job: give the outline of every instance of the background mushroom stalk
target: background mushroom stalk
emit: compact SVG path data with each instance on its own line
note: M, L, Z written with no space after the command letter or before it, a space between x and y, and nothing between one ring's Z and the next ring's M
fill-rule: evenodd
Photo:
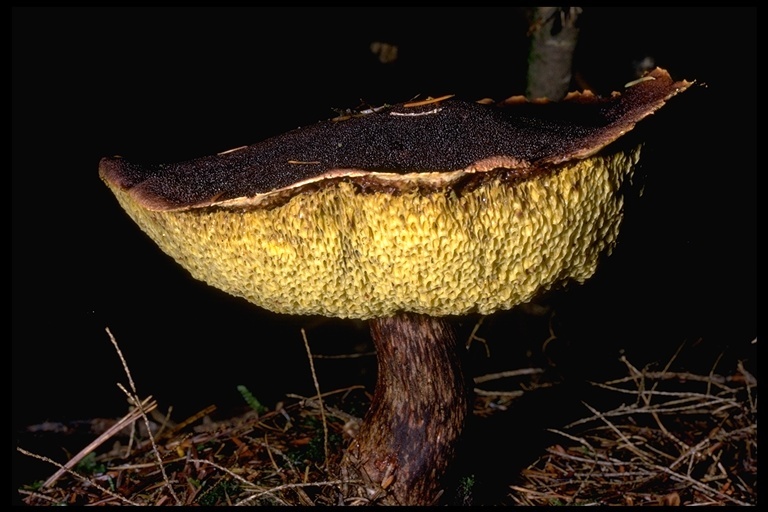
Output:
M441 481L455 453L468 410L467 388L455 338L444 318L469 313L488 314L520 305L555 287L588 279L615 245L624 215L624 197L640 154L640 143L623 137L670 98L692 85L686 81L674 82L666 71L658 68L607 99L588 93L571 93L560 103L530 102L516 96L493 106L446 97L369 109L288 132L256 144L181 163L145 166L117 157L102 159L99 174L128 214L164 250L196 278L271 311L370 320L380 369L372 407L342 463L351 481L353 495L383 503L432 504L446 485Z
M526 95L529 99L546 98L555 101L562 99L568 92L572 79L572 62L579 34L578 19L582 11L581 7L569 6L560 7L539 6L527 9L530 23L529 30L531 45L529 54L528 83Z
M342 463L345 480L359 482L349 494L391 505L435 503L442 493L443 477L454 457L459 439L469 412L468 388L454 331L448 320L422 315L403 313L395 316L370 320L371 334L377 351L378 365L377 383L371 405L358 434L347 450Z

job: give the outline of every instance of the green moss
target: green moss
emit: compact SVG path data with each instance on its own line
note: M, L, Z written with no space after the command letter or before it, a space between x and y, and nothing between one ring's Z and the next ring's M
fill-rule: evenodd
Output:
M232 496L239 492L239 486L234 480L220 480L209 489L200 494L197 503L203 506L211 506L227 504L229 500L226 499Z

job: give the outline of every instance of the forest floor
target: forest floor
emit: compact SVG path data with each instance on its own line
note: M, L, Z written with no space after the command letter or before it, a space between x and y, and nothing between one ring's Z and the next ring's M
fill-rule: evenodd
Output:
M537 414L525 402L557 406L550 393L569 384L550 377L543 367L514 369L476 377L473 414L463 457L459 457L455 474L440 500L444 505L757 505L757 378L744 361L721 354L705 375L679 370L676 355L661 368L638 368L622 357L627 375L610 381L589 383L580 393L584 414L574 421L547 427L547 440L537 448L528 447L524 462L512 460L510 453L524 453L527 442L515 428L515 417ZM151 396L141 399L131 391L133 382L126 364L126 395L140 404L119 420L91 420L92 441L62 463L19 447L22 454L51 463L51 477L18 488L23 503L30 505L242 505L337 505L354 503L344 497L338 464L370 401L370 391L361 385L310 396L289 395L270 411L245 389L241 389L246 405L236 417L213 420L214 405L178 423L170 420L171 413L161 413ZM28 427L42 434L66 431L67 426L52 423ZM472 439L482 437L484 445Z

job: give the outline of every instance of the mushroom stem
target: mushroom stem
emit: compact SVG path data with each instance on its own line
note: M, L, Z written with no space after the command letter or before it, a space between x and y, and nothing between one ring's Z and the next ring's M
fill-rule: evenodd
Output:
M348 448L342 463L342 471L352 487L354 481L361 483L350 494L383 504L400 505L432 505L442 494L442 479L454 457L458 441L469 412L468 390L454 331L446 320L430 316L404 313L391 317L371 320L371 333L377 351L378 367L377 383L371 405L357 436Z

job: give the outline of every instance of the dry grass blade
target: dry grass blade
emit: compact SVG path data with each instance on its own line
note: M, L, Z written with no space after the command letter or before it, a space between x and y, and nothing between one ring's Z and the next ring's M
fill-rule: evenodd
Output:
M325 408L323 404L322 396L315 370L312 355L307 338L305 330L302 327L301 332L302 336L307 353L314 385L317 393L317 398L320 404L320 411L324 435L324 445L325 461L329 460L329 454L328 429L325 414Z
M31 453L21 448L16 449L25 455L36 458L60 468L56 473L59 477L63 474L69 474L79 481L91 485L99 490L103 493L127 504L132 505L141 505L121 495L120 495L92 480L82 476L65 465L60 464L52 459ZM57 500L38 493L29 493L30 497L34 497L44 499L48 504L57 505ZM50 485L59 478L58 477L55 479L52 478L48 480L53 480ZM49 486L43 486L44 488Z
M106 331L121 361L122 365L130 384L131 392L126 391L120 384L118 384L124 391L128 397L130 402L134 404L139 412L140 416L144 421L148 437L152 446L152 452L155 456L166 487L173 498L176 504L180 504L181 502L175 492L166 472L162 457L158 449L147 414L148 411L144 408L142 401L139 398L129 367L117 342L110 330L106 327Z
M107 331L117 351L129 380L129 390L120 386L135 406L127 415L64 466L47 458L19 449L23 453L60 467L54 476L34 490L20 489L29 505L85 504L90 505L120 502L135 505L238 505L249 504L268 505L317 504L332 505L340 502L339 488L342 482L333 478L327 467L337 467L347 425L359 422L359 418L344 411L349 400L366 404L368 398L361 385L321 394L306 336L302 333L317 394L310 398L302 398L297 403L260 414L250 410L243 415L216 422L208 416L217 409L212 406L176 425L162 417L161 425L171 425L160 435L154 435L147 415L155 409L156 403L148 399L138 402L134 380L113 336ZM117 441L112 451L96 454L95 449L140 418L144 418L146 428L134 432L137 441L132 449L126 451ZM79 474L76 465L87 455L96 455L101 470L92 477Z
M131 411L74 456L56 472L43 483L44 488L53 485L64 473L69 472L90 453L123 429L141 417L142 413L153 410L157 405L155 401L150 396L141 402L141 407L131 410Z

